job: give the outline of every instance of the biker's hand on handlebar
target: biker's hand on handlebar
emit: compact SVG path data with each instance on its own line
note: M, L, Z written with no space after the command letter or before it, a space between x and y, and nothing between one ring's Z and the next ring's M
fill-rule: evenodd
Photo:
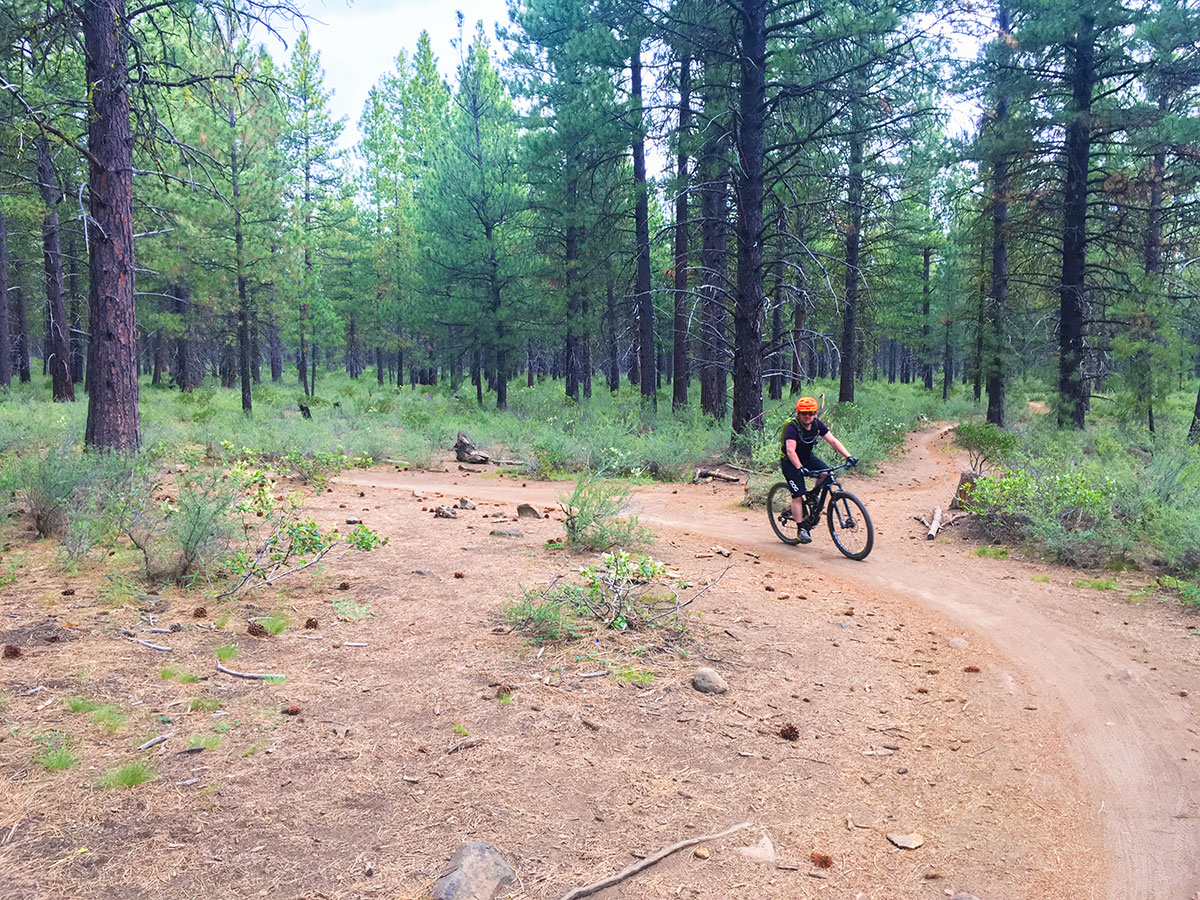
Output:
M850 456L846 458L846 462L847 468L855 468L858 464L859 461L857 457Z

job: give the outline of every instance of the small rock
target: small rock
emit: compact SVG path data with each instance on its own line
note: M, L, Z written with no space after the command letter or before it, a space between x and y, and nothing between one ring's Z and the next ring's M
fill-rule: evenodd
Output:
M693 855L697 858L702 859L708 859L710 855L710 851L704 846L698 846L694 851Z
M923 837L917 833L890 833L886 835L890 842L899 848L904 849L916 849L922 846L924 842Z
M517 508L517 514L518 518L528 518L541 519L543 515L534 507L527 503L522 503Z
M720 675L713 669L709 667L700 667L695 673L693 679L693 685L696 690L705 693L714 694L725 693L728 689L728 685Z
M951 900L979 900L979 898L972 894L965 892L957 892L951 898Z
M968 643L963 637L954 637L949 642L949 647L957 649L964 649L968 647Z
M718 554L724 557L728 557L731 555L731 551L721 546L714 546L710 548L711 552Z
M443 505L442 505L435 508L434 513L436 517L440 518L453 519L457 517L457 513L455 508Z
M362 518L348 518L345 520L345 524L350 525L362 525Z
M422 569L413 569L411 574L423 577L427 577L432 574L430 570Z
M430 890L430 896L435 900L493 900L502 893L505 888L514 882L516 873L496 848L483 841L473 841L460 845L452 854L445 872Z
M769 837L764 834L756 844L737 848L738 853L751 860L766 863L774 863L776 859L775 849Z
M476 508L478 504L466 497L462 497L458 499L458 508L471 510Z
M424 492L417 490L412 490L411 496L416 499L424 499L425 497Z
M519 538L523 537L522 532L516 529L494 529L489 532L491 536L515 538Z

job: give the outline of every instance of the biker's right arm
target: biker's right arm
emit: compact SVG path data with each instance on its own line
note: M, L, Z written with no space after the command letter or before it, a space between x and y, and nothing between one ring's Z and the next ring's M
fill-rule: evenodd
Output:
M803 469L796 450L798 441L789 439L785 441L785 451L790 462L794 466L798 469Z

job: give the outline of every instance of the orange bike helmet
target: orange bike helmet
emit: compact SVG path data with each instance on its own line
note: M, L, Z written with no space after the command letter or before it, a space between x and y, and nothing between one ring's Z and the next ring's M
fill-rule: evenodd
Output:
M796 404L796 413L816 413L819 409L818 401L812 397L800 397Z

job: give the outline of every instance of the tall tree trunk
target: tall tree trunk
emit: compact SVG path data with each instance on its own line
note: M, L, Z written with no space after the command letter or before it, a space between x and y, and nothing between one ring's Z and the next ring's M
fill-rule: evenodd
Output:
M607 386L611 393L615 393L619 390L620 379L619 351L617 338L618 322L618 311L615 296L614 280L611 268L606 267L605 276L606 301L605 312L607 323L608 353Z
M1070 78L1072 89L1072 100L1064 150L1064 179L1065 183L1060 314L1059 391L1060 395L1059 422L1080 429L1084 428L1087 405L1087 389L1083 373L1087 226L1087 193L1090 157L1092 91L1096 78L1094 58L1094 18L1084 14L1080 19L1076 36L1071 46Z
M677 183L676 188L674 240L674 266L673 371L673 409L679 410L687 406L690 373L688 369L688 339L689 227L688 203L689 199L688 146L690 135L691 101L691 57L685 52L680 62L680 94L678 110Z
M861 240L863 173L863 135L860 129L856 106L852 119L850 139L845 244L844 298L842 324L839 402L853 402L854 396L856 361L855 347L858 285L860 276L859 263Z
M761 354L763 299L763 213L766 106L766 0L746 0L740 20L742 25L740 54L739 121L735 137L738 163L734 179L737 213L735 228L737 251L737 282L734 309L733 397L731 427L734 435L762 428L762 358Z
M307 304L302 304L301 307L299 343L299 349L297 359L298 376L302 387L302 391L305 397L313 396L309 388L308 375L308 347L306 333Z
M0 211L0 388L7 388L11 386L12 376L12 331L10 321L10 306L8 276L9 263L7 245L7 221L4 214Z
M174 377L181 392L190 393L199 382L201 373L194 370L192 358L192 343L189 337L191 331L190 314L190 288L182 282L174 286L174 310L180 318L180 331L175 340L175 350Z
M953 352L951 340L952 328L952 322L948 317L945 321L945 332L943 356L943 374L942 397L943 401L948 400L949 386L953 373Z
M86 75L90 99L88 115L89 183L89 318L91 339L89 349L90 390L85 442L88 447L130 451L140 447L139 388L137 379L132 191L132 144L127 65L128 42L125 0L84 0L82 7Z
M725 365L727 354L727 321L726 302L728 281L727 274L727 185L720 152L713 138L706 143L704 158L701 195L702 211L702 268L703 272L701 322L701 406L704 413L721 421L728 413L727 380Z
M39 191L47 210L43 218L42 237L46 295L47 351L44 361L52 380L52 394L54 402L74 402L74 383L71 375L69 325L66 314L58 206L63 198L48 142L40 135L36 140L38 185Z
M635 191L636 277L636 301L639 331L639 352L641 396L650 409L657 410L657 401L654 334L655 320L653 298L651 291L649 228L648 219L648 194L646 179L644 124L642 118L642 72L640 56L641 48L639 39L631 55L631 97L635 106L636 121L633 148L633 168Z
M806 246L806 220L803 213L798 213L796 219L796 240L801 249L801 254L796 258L794 276L796 284L796 293L793 310L790 353L791 359L790 396L795 396L801 392L804 375L804 368L802 354L802 346L806 316L809 306L807 271L803 256Z
M68 265L67 273L68 321L72 381L76 384L82 384L85 376L85 343L83 339L83 323L81 319L80 260L78 250L78 232L72 227L65 230L66 239L65 256Z
M31 383L31 373L30 345L27 309L25 298L23 276L24 260L18 257L13 259L13 268L14 284L11 289L13 296L13 312L15 363L20 383Z
M922 290L923 308L921 360L923 383L926 390L933 390L933 351L931 333L931 265L932 247L927 246L923 248L923 273Z
M564 357L566 397L579 401L580 357L580 341L584 326L582 319L583 293L578 270L580 250L580 238L579 229L574 219L576 212L577 183L575 177L569 177L566 184L569 221L565 233L565 267L566 311Z
M272 382L277 383L282 379L283 367L283 347L279 327L274 318L273 312L267 330L268 348Z
M991 294L987 321L986 360L986 387L988 399L986 421L1000 428L1006 426L1005 414L1007 379L1007 365L1005 349L1008 339L1008 204L1010 157L1006 144L1008 137L1010 99L1005 68L1011 55L1009 48L1011 24L1008 8L1001 1L997 14L999 69L995 76L996 98L992 139L997 143L992 162L993 195L992 200L992 243Z
M238 144L234 141L229 150L232 197L235 216L235 263L236 287L238 302L237 323L238 372L241 391L241 405L244 413L249 414L252 410L250 326L251 315L244 264L244 237L239 174ZM228 114L228 125L236 135L237 124L234 107L231 102Z

